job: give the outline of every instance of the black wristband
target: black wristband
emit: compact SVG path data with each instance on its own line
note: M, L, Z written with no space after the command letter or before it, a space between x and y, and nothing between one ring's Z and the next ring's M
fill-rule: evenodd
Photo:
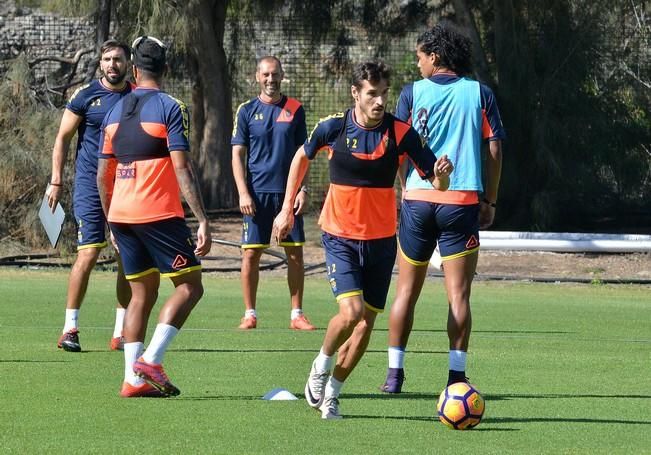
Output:
M307 194L309 194L309 190L307 186L303 185L300 189L300 191L305 192Z
M487 198L483 198L482 202L486 203L487 204L493 208L496 208L496 203L490 202Z
M63 185L60 183L54 183L50 182L49 185L51 186L55 186L60 187Z

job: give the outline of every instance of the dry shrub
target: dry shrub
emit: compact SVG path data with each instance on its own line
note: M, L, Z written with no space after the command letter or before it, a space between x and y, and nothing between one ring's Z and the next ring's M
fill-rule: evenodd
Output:
M38 219L38 208L41 201L50 175L52 147L57 130L61 114L59 110L45 106L38 102L30 86L30 73L26 58L20 55L11 65L0 81L0 153L4 159L0 172L0 248L6 243L11 245L22 244L26 250L46 248L48 244L45 234ZM69 207L69 195L66 191L63 202L64 206ZM65 185L70 189L71 175Z

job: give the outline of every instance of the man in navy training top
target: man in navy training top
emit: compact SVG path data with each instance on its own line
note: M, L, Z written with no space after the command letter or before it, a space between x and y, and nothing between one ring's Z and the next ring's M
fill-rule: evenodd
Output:
M259 279L259 262L264 249L270 246L272 224L282 205L290 165L293 155L307 137L304 109L298 100L283 95L280 90L284 75L281 63L276 57L266 56L257 61L256 80L260 87L260 95L238 106L232 140L232 162L233 172L239 195L239 203L243 219L241 282L245 311L239 329L252 329L257 328L256 297ZM306 206L307 188L303 184L295 200L294 208L297 219L293 229L279 244L285 248L288 266L288 284L291 302L290 328L296 330L311 330L315 328L303 314L302 307L304 279L303 246L305 239L301 214Z
M97 261L101 249L108 245L105 234L106 220L103 213L96 182L100 128L106 114L120 99L131 91L131 84L125 80L130 52L128 45L109 39L100 48L100 68L103 76L77 89L66 105L54 145L52 159L52 173L48 194L48 202L53 211L61 197L64 178L63 174L66 157L73 136L77 133L78 137L76 152L73 203L75 219L78 229L77 257L69 275L64 328L57 344L58 348L71 352L81 352L78 327L78 313L86 292L90 275ZM116 291L118 301L114 330L109 345L111 350L121 350L123 345L122 329L125 312L130 299L130 288L124 276L119 258L116 253L118 268Z

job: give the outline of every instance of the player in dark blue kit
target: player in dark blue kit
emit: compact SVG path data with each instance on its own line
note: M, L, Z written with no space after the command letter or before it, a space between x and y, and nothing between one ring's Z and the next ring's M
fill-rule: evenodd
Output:
M103 213L96 182L100 129L104 117L113 105L131 91L131 84L125 80L130 52L128 45L109 39L100 48L100 68L103 74L101 78L79 88L67 103L53 149L52 166L52 175L48 192L48 203L53 210L59 200L62 192L64 166L70 143L75 133L79 135L76 151L73 199L74 214L78 229L78 252L69 277L64 328L57 345L66 351L76 352L81 351L78 333L78 313L86 292L90 274L96 263L101 249L108 245L105 236L106 220ZM117 257L118 271L116 290L118 303L113 335L109 344L112 350L122 349L122 329L124 316L130 297L130 290L122 272L121 263Z
M256 80L260 87L260 95L238 106L232 140L232 167L239 195L239 203L243 219L241 282L245 309L239 328L252 329L257 327L256 298L259 279L259 263L263 250L270 246L273 219L278 213L282 204L290 163L295 152L306 139L305 112L299 101L282 94L280 90L282 80L284 75L280 61L274 56L260 58L257 65ZM279 244L285 248L288 266L288 284L291 301L290 329L298 330L311 330L315 328L303 314L302 307L304 280L303 245L305 241L302 216L307 196L307 188L302 186L295 203L296 222L293 229Z
M408 157L426 184L445 191L452 166L445 156L438 159L424 146L417 132L406 123L385 112L389 86L389 70L382 62L367 62L356 66L353 72L351 91L355 104L353 109L329 117L319 122L304 145L296 153L291 166L282 210L274 222L275 235L279 240L292 228L294 197L311 161L321 149L328 151L330 186L319 221L325 251L328 279L339 308L338 314L330 320L319 355L314 360L305 389L307 404L320 411L323 419L340 419L338 396L345 380L350 375L367 348L376 317L384 308L396 255L396 234L397 214L394 181L401 161ZM336 366L334 355L338 351Z
M454 164L448 191L442 192L423 186L413 168L407 171L401 215L399 241L400 251L397 289L389 320L389 367L386 380L380 389L389 393L400 393L403 385L405 350L413 323L414 309L426 277L428 263L437 244L440 250L448 303L447 329L449 341L448 384L467 380L465 375L467 352L471 330L470 294L480 248L479 229L487 229L494 221L501 170L502 156L501 143L505 135L494 95L488 87L469 77L471 64L470 40L452 28L437 25L417 39L416 54L422 79L406 86L400 95L396 116L410 122L437 156L447 155ZM488 152L481 156L484 145Z

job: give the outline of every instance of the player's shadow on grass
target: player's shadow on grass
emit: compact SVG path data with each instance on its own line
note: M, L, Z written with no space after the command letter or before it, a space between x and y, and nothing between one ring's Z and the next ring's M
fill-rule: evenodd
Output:
M611 399L615 398L628 399L651 399L651 395L614 394L488 394L484 393L483 396L488 401L502 401L516 399L572 399L579 398L577 399L592 398L604 398Z
M342 398L346 398L372 400L437 400L439 395L431 393L405 392L398 394L383 393L378 390L378 392L372 393L343 393Z
M286 353L290 352L315 354L317 351L314 349L297 349L293 348L279 349L257 349L253 348L249 349L242 349L226 348L222 349L200 348L187 348L185 349L170 349L166 352L206 353ZM448 351L409 350L409 354L435 354L448 355ZM386 350L367 350L366 353L375 353L386 354Z
M207 400L226 401L261 401L263 397L259 396L230 395L213 395L191 396L185 396L181 395L183 396L173 398L174 401L203 401Z
M651 425L651 421L611 419L586 418L542 417L487 417L482 420L483 424L521 423L529 423L542 422L546 423L553 422L576 423L616 424L631 425Z
M185 349L170 349L166 352L175 352L198 353L281 353L292 352L313 353L316 351L313 349L231 349L227 348L221 349L197 348L189 348Z
M566 331L561 331L551 330L547 331L539 330L473 330L473 333L496 334L538 334L543 335L548 334L557 335L555 334L562 335L577 333L578 332ZM447 331L443 329L412 329L411 333L447 333ZM373 331L376 332L388 332L388 328L374 328Z
M66 363L69 361L65 360L41 360L13 359L0 359L0 363L35 363L39 364L42 363Z
M441 425L442 430L444 427L439 422L438 417L434 416L399 416L377 415L344 415L344 420L364 419L381 420L388 420L411 421L431 423L434 425ZM472 429L473 432L480 431L504 432L509 431L521 431L516 428L487 428L483 427L481 428L476 428ZM481 421L486 422L487 418Z

